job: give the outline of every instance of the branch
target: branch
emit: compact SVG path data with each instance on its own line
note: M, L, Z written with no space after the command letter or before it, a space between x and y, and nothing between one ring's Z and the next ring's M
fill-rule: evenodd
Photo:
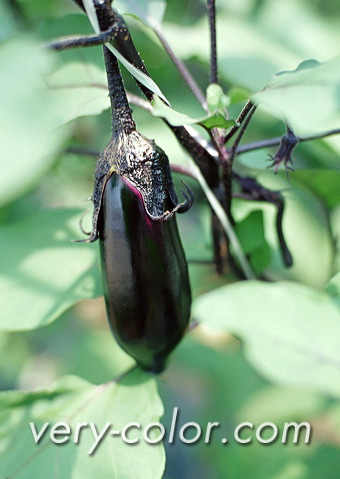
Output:
M252 108L254 106L252 102L249 100L244 107L236 120L236 126L232 127L231 129L225 137L225 143L227 143L232 137L236 132L242 124L245 119Z
M73 146L69 146L65 151L65 153L75 154L84 155L82 156L98 157L100 153L99 151L89 149L81 147Z
M191 171L193 170L189 168L181 165L175 164L170 164L171 171L184 175L196 180L197 182L197 176Z
M127 93L127 97L129 102L151 113L153 109L151 104L147 101L135 94L128 92Z
M252 106L245 118L245 119L242 124L241 129L237 137L234 142L233 146L230 150L230 154L229 159L230 157L230 162L232 163L236 153L237 147L238 147L241 140L250 121L257 108L256 105L252 105Z
M210 34L211 59L210 66L210 83L214 83L218 84L218 78L217 57L217 53L216 30L216 17L215 0L207 0L207 8L209 20Z
M255 276L243 251L241 245L228 216L218 200L207 184L199 169L191 158L190 161L195 175L209 202L220 222L233 250L234 254L237 259L244 274L247 279L254 279Z
M265 148L270 147L277 146L280 144L282 136L273 138L262 140L255 142L250 143L240 146L238 146L236 150L236 154L246 153L247 152ZM303 142L321 139L325 137L340 134L340 129L334 129L325 132L309 136L303 137L297 137L299 142ZM232 149L228 149L229 152Z
M182 60L178 58L174 52L166 39L160 29L154 26L153 27L154 31L160 41L166 52L174 64L187 85L199 102L205 111L209 110L208 109L206 99L202 91L199 86Z

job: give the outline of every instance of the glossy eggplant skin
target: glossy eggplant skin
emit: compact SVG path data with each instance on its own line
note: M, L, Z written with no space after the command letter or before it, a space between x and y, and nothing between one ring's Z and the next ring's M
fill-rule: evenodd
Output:
M159 373L165 368L167 357L180 341L189 323L190 313L191 295L186 260L177 227L175 215L168 220L163 222L153 220L147 215L141 194L125 179L114 172L106 183L100 211L98 228L100 244L103 284L107 313L112 331L117 341L124 350L135 359L142 368L153 373Z

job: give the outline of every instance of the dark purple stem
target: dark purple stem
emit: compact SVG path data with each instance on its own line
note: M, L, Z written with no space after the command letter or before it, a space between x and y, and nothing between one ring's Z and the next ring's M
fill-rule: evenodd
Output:
M210 34L211 57L210 70L210 83L218 83L217 55L216 29L216 17L215 0L207 0L207 7L209 20Z

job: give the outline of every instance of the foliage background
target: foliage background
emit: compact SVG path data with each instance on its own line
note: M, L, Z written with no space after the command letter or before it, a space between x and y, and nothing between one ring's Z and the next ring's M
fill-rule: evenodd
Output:
M104 477L162 477L165 456L160 446L138 451L110 443L88 461L85 446L46 447L34 460L23 460L35 454L27 422L68 419L91 396L89 408L76 420L125 423L139 418L147 423L162 416L162 406L156 391L157 386L166 411L162 423L169 424L173 407L180 407L181 422L196 421L203 426L209 421L219 421L230 436L237 423L273 421L280 427L285 421L310 421L313 427L312 445L242 445L220 443L166 446L165 479L194 477L295 479L338 478L339 465L340 377L340 324L337 310L339 287L339 260L337 240L339 233L339 164L340 140L336 137L300 144L292 157L297 171L286 179L284 172L276 176L266 169L269 148L239 156L236 167L240 173L252 175L269 188L284 190L287 206L284 227L295 265L288 271L282 265L274 229L274 210L269 205L234 200L234 216L242 223L238 231L244 248L269 278L279 281L275 285L253 282L224 286L236 279L231 276L217 277L212 264L190 264L190 276L195 299L194 317L205 324L187 335L171 359L168 369L157 380L136 371L118 386L109 382L103 389L97 386L119 376L134 363L116 345L107 325L101 291L97 245L73 244L68 240L79 237L78 221L92 190L94 158L65 152L70 146L101 150L110 138L110 120L100 47L51 55L36 46L60 35L92 32L87 19L68 1L18 0L22 15L17 16L5 2L0 3L0 126L1 136L0 221L1 268L0 275L0 429L1 477L45 477L52 463L54 477L91 477L96 470ZM217 2L220 80L224 89L232 97L249 95L264 87L275 72L295 69L300 62L310 58L325 62L339 55L340 7L335 1L228 0ZM195 0L168 0L163 30L176 53L184 60L204 91L208 84L209 36L204 2ZM198 117L202 112L150 30L131 17L127 17L137 47L151 73L176 110ZM197 199L191 211L178 219L188 260L211 260L211 238L209 228L209 209L200 189L192 182ZM134 113L139 129L162 146L173 163L187 164L187 158L161 121L136 107ZM248 142L284 134L283 122L264 108L257 112L244 140ZM324 91L316 91L308 100L313 104L322 103ZM91 87L67 88L75 79ZM242 102L230 106L231 117L239 112ZM127 89L136 92L132 79L125 75ZM140 459L131 471L131 455ZM35 390L39 392L27 394L15 390ZM339 113L339 94L334 100ZM308 104L301 104L302 111L308 111ZM121 0L122 12L129 10Z

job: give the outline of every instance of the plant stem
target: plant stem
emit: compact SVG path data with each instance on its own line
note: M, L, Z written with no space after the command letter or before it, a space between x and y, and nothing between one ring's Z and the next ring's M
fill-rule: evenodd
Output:
M194 162L190 159L194 173L208 200L214 212L218 218L229 240L231 246L232 246L235 257L238 259L240 266L244 274L247 279L254 279L255 276L243 251L240 243L229 218L218 200L207 184L204 178L199 169Z
M241 129L237 137L236 138L232 147L230 150L230 162L232 163L236 153L236 151L248 125L252 117L255 112L257 107L253 105L246 116L245 119L242 124Z
M176 67L178 71L190 89L201 105L204 110L207 111L207 104L206 99L201 89L182 60L178 58L167 41L162 32L157 26L152 26L154 31L160 41L166 52Z
M215 0L207 0L207 8L209 20L210 34L211 59L210 66L210 83L214 83L218 84L218 78L217 57L217 53L216 30L216 17Z
M277 146L280 144L282 136L273 138L262 140L255 142L250 143L240 146L238 146L236 150L236 154L246 153L247 152L265 148L270 147ZM304 137L297 137L298 141L301 142L310 141L324 138L325 137L340 134L340 129L330 130L325 132L313 135ZM228 149L229 152L232 149Z
M236 132L242 124L245 119L253 106L253 104L249 99L236 120L236 126L232 127L226 136L224 140L226 144L232 137Z

